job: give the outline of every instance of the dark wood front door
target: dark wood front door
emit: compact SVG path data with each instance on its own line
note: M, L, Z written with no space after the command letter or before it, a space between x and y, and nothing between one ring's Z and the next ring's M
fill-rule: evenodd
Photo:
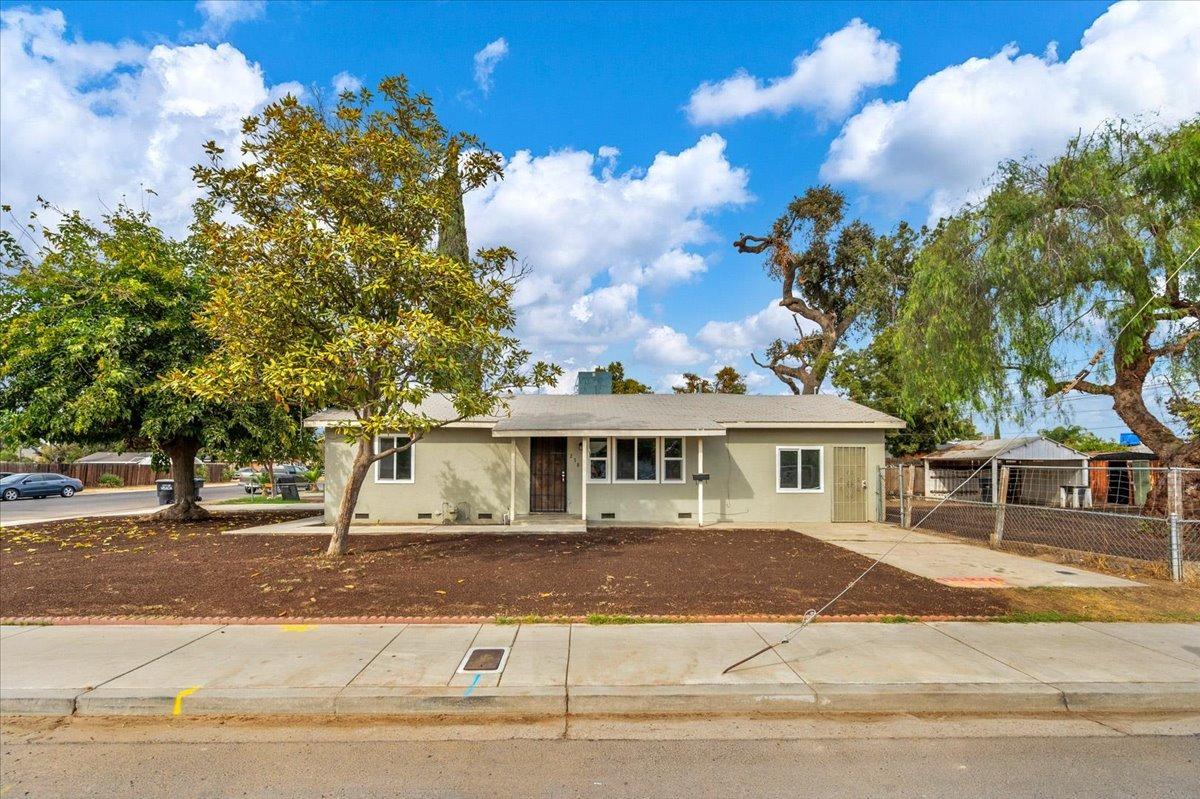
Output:
M567 438L532 437L530 441L531 479L530 512L565 512L567 508L566 489Z

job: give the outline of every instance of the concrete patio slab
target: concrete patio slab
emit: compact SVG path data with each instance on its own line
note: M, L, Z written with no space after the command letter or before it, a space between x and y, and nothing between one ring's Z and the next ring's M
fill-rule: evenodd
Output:
M887 553L885 563L920 576L961 587L1076 587L1107 588L1140 587L1136 582L1071 566L1066 566L915 531L909 531L890 525L863 523L864 524L796 525L795 530L870 558L877 558Z
M985 654L1045 683L1200 683L1200 668L1170 656L1081 625L1054 623L1022 624L974 624L958 622L937 622L929 625Z
M1095 623L1089 622L1081 625L1126 641L1143 646L1163 654L1178 658L1193 665L1200 666L1200 625L1184 625L1172 623Z
M0 648L0 710L7 712L24 712L17 708L39 692L58 699L81 694L196 641L220 629L217 625L156 626L121 625L85 627L46 626L6 638Z
M409 625L386 646L351 682L352 687L445 687L449 685L464 655L479 631L481 625L448 625Z

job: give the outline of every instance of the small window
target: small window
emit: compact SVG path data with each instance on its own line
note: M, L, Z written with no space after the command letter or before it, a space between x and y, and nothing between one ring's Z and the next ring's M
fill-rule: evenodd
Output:
M657 457L657 438L619 438L615 440L616 450L616 481L637 482L654 482L658 480Z
M822 492L822 447L777 447L777 492Z
M677 437L668 437L663 439L663 483L679 483L684 482L684 439Z
M603 483L609 481L609 442L607 438L590 438L587 443L588 449L588 461L589 467L588 478L589 482L596 482Z
M413 482L413 446L384 457L377 462L377 482L390 482L409 483ZM377 453L408 444L410 438L401 436L382 436L377 439Z

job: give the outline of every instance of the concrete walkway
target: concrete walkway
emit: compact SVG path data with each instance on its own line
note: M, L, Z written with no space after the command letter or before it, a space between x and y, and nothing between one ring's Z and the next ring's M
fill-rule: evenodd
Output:
M894 713L1200 712L1200 624L997 624L993 623L815 624L784 645L724 675L723 668L783 635L786 624L570 625L417 625L69 626L0 628L0 712L64 715L321 714L479 717L853 712ZM509 646L507 660L499 673L465 673L459 669L469 649Z
M888 551L898 540L905 539L886 558L886 563L914 574L956 587L998 588L1017 587L1066 587L1111 588L1138 587L1139 583L1109 575L1001 551L936 535L879 523L841 523L837 524L804 524L792 526L799 532L868 557L876 558Z

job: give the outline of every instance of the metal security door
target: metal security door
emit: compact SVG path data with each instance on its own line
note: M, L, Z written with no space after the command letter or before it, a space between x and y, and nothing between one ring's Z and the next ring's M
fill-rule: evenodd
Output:
M531 478L530 485L530 512L565 512L567 508L566 489L567 438L553 438L533 437L530 441Z
M866 448L859 446L833 446L833 495L832 522L861 522L867 520Z

